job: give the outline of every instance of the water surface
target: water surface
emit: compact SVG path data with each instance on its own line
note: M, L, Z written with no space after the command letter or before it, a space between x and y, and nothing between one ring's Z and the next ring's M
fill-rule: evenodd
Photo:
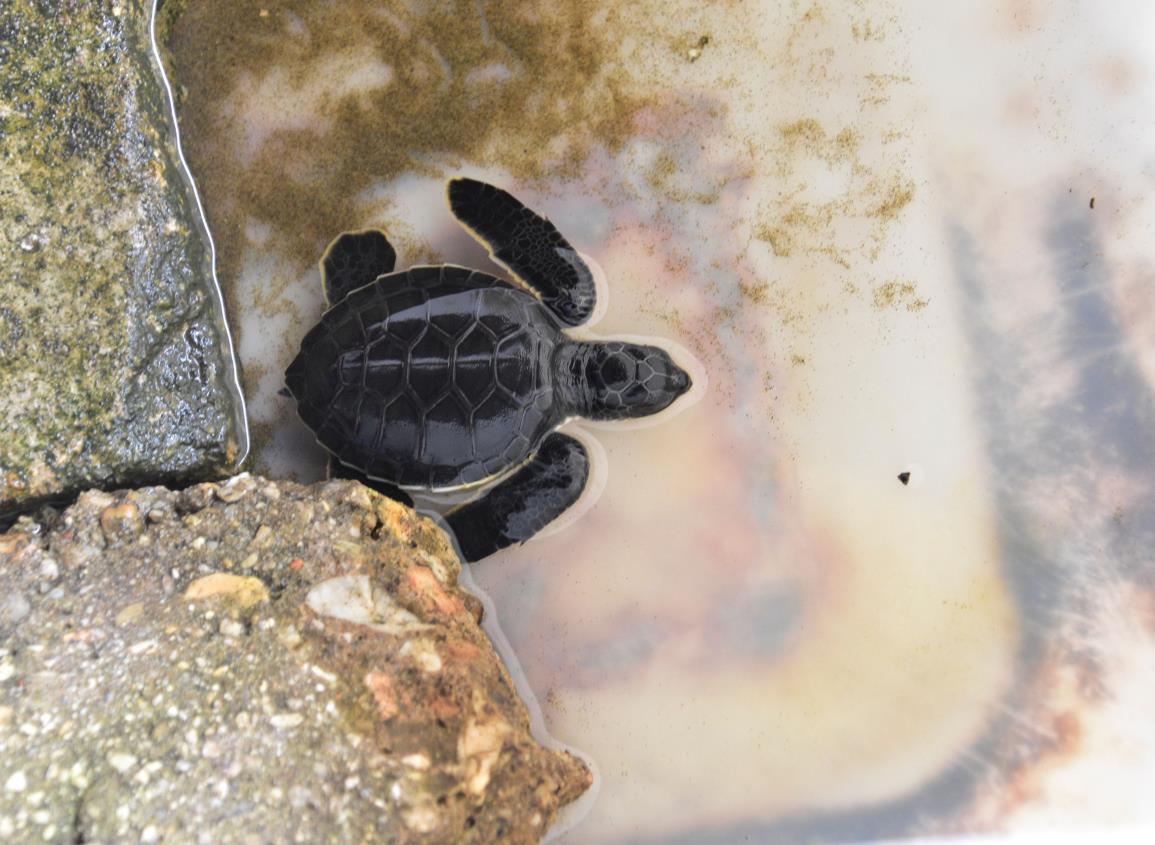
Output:
M316 477L322 457L278 391L284 366L322 306L316 258L338 231L372 225L387 230L403 266L437 260L495 269L444 208L442 180L460 172L500 183L549 216L605 273L609 301L592 334L658 336L684 348L702 368L704 396L654 425L585 427L601 446L599 495L570 526L475 567L550 734L592 756L602 781L587 818L563 836L567 844L847 840L920 834L1135 823L1150 814L1141 784L1155 772L1155 746L1143 716L1155 700L1151 666L1155 345L1150 236L1152 69L1144 51L1153 16L1141 2L1113 4L1109 17L1092 3L979 2L957 10L878 0L769 1L756 4L632 4L344 3L192 4L173 26L173 63L186 93L180 107L191 163L204 191L239 344L260 472Z

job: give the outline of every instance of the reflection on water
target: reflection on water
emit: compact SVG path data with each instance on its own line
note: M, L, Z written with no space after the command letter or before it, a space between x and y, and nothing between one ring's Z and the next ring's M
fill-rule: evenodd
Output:
M337 231L376 224L389 232L404 266L438 259L488 269L487 258L444 209L442 178L461 171L509 186L605 268L610 297L593 334L669 337L699 360L710 386L700 401L652 428L588 427L604 450L604 488L578 522L476 568L551 734L595 759L603 781L587 819L564 835L565 843L822 841L1136 819L1146 805L1136 784L1155 771L1155 740L1138 720L1155 693L1134 667L1151 664L1155 350L1143 143L1133 115L1154 113L1134 17L1151 14L1139 2L1119 4L1105 21L1090 4L981 3L957 11L883 0L823 0L712 7L686 3L483 4L267 3L262 8L193 2L174 24L173 63L186 91L181 116L215 233L240 347L261 472L316 474L321 456L277 392L284 365L321 307L316 258ZM1123 759L1119 742L1142 749Z

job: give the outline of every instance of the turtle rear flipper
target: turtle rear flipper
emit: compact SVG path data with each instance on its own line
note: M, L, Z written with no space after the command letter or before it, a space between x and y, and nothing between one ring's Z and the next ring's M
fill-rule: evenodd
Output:
M342 300L352 291L372 282L378 277L393 272L396 260L396 253L383 232L375 229L341 234L329 245L321 259L322 281L327 303L330 306Z
M532 211L506 191L473 179L455 178L448 183L448 197L452 212L463 225L490 248L492 256L540 295L544 304L565 324L575 326L585 322L593 311L595 303L595 286L591 270L551 222Z
M579 441L564 434L554 433L545 438L538 451L526 465L476 499L449 512L445 519L456 538L464 560L474 562L510 545L528 540L569 507L580 497L589 473L589 457Z

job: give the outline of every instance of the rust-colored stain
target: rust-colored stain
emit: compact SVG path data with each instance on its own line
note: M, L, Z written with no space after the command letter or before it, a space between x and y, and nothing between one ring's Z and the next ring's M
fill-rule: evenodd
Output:
M1008 34L1022 36L1038 30L1045 24L1046 16L1042 4L1037 0L1009 0L996 5L998 12L998 22L999 28Z

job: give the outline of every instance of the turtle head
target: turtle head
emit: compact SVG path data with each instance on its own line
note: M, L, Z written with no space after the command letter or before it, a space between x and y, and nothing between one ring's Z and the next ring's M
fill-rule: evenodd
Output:
M616 420L647 416L662 411L691 387L690 376L672 360L668 353L657 347L617 341L603 342L569 344L561 356L557 382L573 411L586 418L598 420Z

